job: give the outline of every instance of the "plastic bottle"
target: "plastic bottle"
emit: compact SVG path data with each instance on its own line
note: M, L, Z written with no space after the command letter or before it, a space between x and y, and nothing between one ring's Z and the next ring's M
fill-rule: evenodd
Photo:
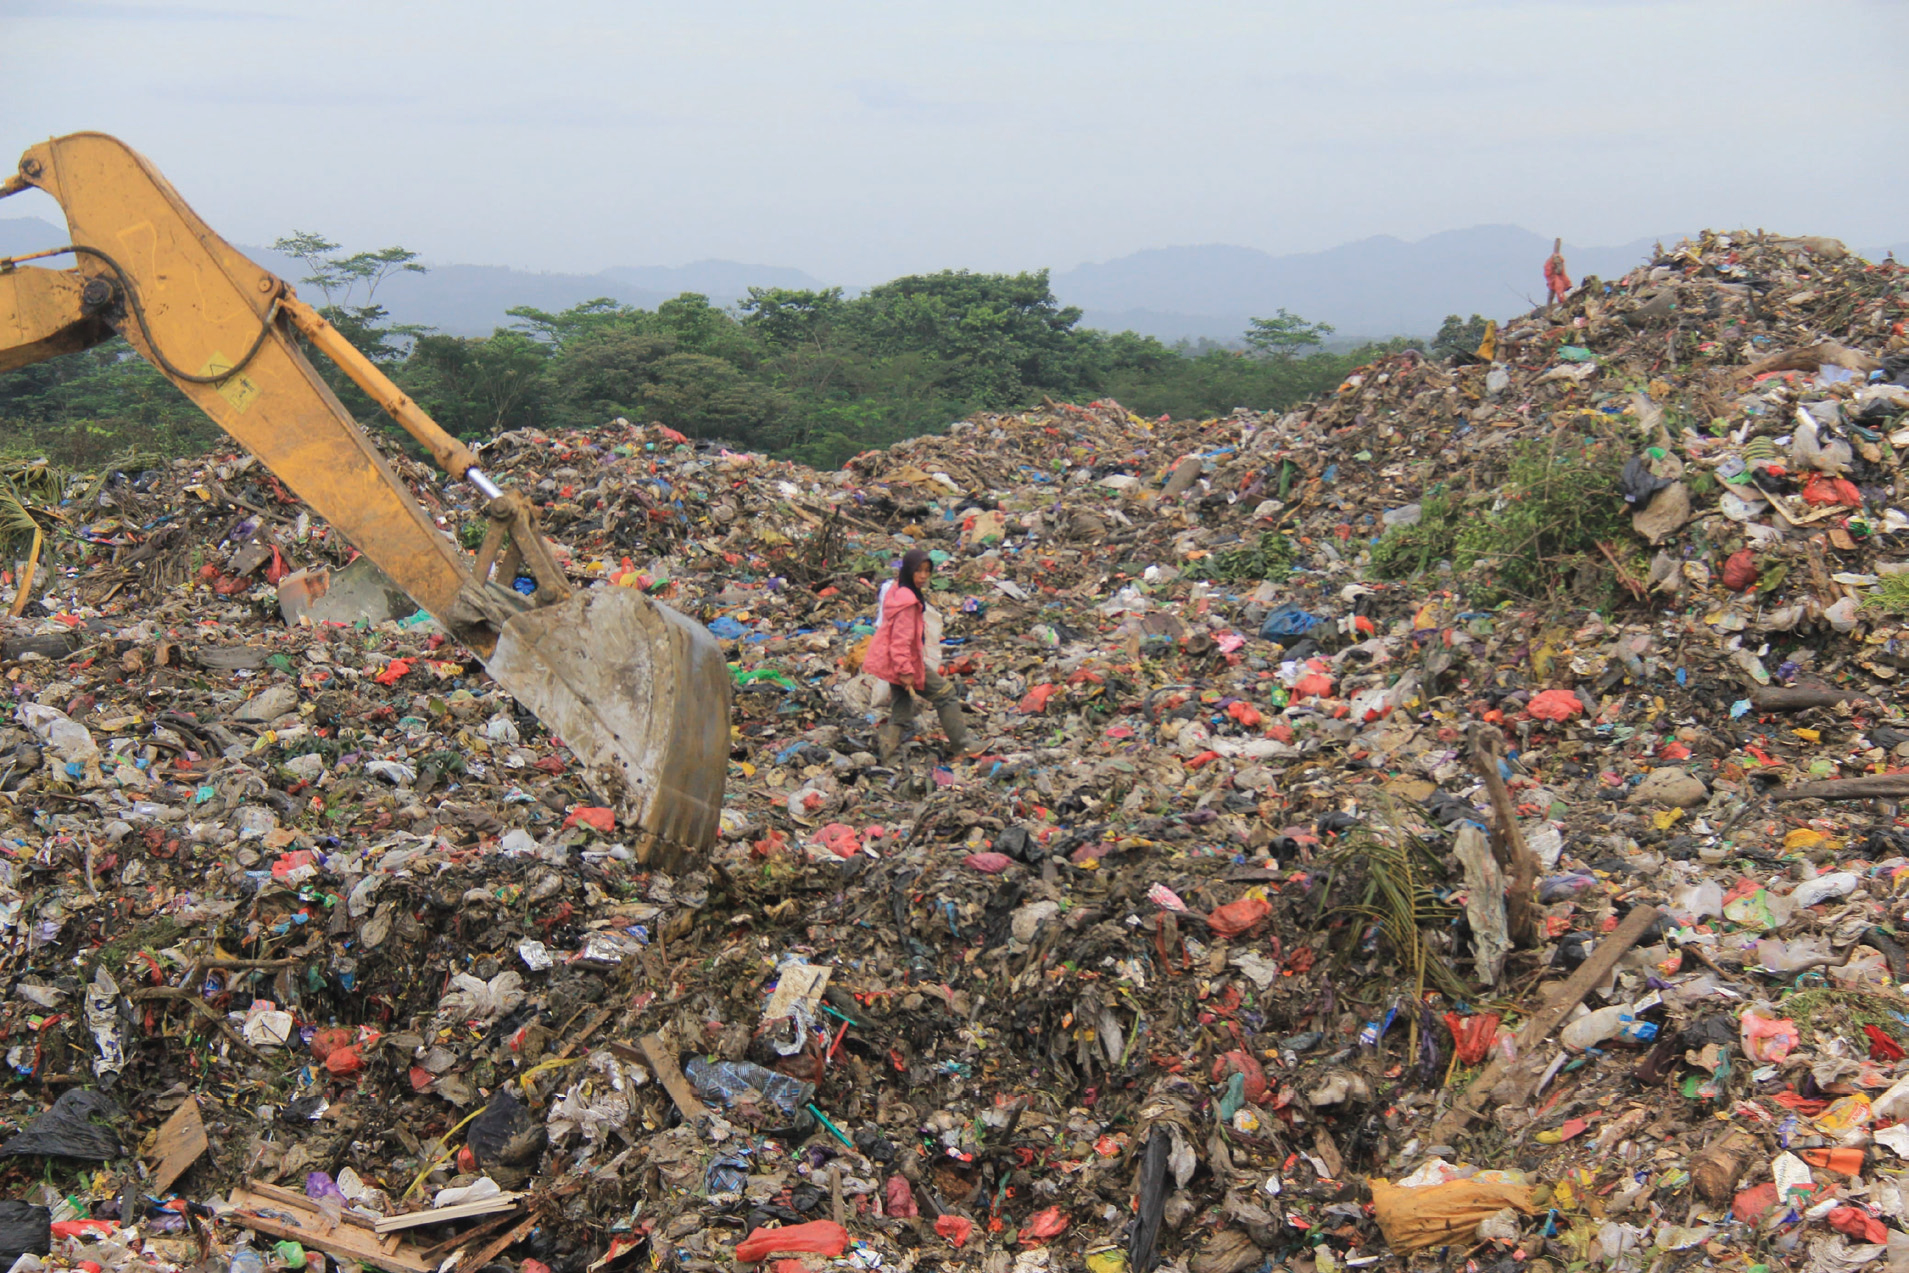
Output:
M1631 1017L1627 1005L1618 1004L1593 1011L1568 1023L1560 1032L1559 1041L1568 1052L1580 1052L1611 1039L1617 1035Z

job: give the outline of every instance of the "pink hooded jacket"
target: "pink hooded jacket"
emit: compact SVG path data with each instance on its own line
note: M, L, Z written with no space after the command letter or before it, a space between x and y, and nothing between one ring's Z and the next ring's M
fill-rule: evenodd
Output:
M864 658L863 671L888 682L920 690L924 688L926 671L924 656L925 620L922 602L912 589L897 585L885 588L880 621Z

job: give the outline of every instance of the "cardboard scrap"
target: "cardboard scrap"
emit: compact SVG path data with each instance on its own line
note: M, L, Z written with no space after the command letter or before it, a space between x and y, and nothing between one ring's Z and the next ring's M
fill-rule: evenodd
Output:
M188 1096L159 1129L153 1149L157 1162L147 1186L148 1192L162 1198L172 1185L210 1146L196 1096Z
M659 1082L675 1104L686 1122L707 1116L709 1110L697 1097L680 1069L675 1052L659 1034L651 1034L640 1039L643 1056L647 1059Z
M792 963L782 968L780 978L762 1014L763 1021L774 1021L788 1016L799 1008L812 1019L832 973L832 967Z

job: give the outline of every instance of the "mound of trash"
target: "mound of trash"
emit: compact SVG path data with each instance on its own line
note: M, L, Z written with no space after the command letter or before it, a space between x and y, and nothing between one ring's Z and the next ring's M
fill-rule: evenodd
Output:
M12 485L46 531L6 574L0 660L13 708L0 729L0 927L6 941L0 1238L19 1268L367 1267L581 1273L628 1269L971 1267L1014 1273L1450 1265L1635 1270L1706 1261L1835 1269L1909 1259L1909 960L1895 907L1909 872L1909 729L1893 686L1909 659L1909 521L1898 468L1909 439L1909 280L1825 240L1710 234L1487 331L1475 352L1391 355L1292 412L1146 421L1109 402L978 417L821 472L621 420L587 432L504 434L483 448L486 470L543 505L545 527L579 585L637 588L707 625L730 653L737 702L720 845L667 870L640 859L615 803L557 739L246 455ZM982 757L948 761L931 731L878 759L883 687L858 671L878 589L911 547L933 557L938 667L960 687ZM479 498L400 455L392 461L450 535L482 532Z

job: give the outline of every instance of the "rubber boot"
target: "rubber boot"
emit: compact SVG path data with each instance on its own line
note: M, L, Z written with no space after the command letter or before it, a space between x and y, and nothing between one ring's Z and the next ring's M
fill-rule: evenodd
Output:
M979 747L968 731L961 702L952 696L937 705L937 714L948 739L948 753L951 759L965 758L979 751Z
M892 761L901 749L902 739L902 730L900 725L891 723L879 727L876 736L879 759L884 763Z

